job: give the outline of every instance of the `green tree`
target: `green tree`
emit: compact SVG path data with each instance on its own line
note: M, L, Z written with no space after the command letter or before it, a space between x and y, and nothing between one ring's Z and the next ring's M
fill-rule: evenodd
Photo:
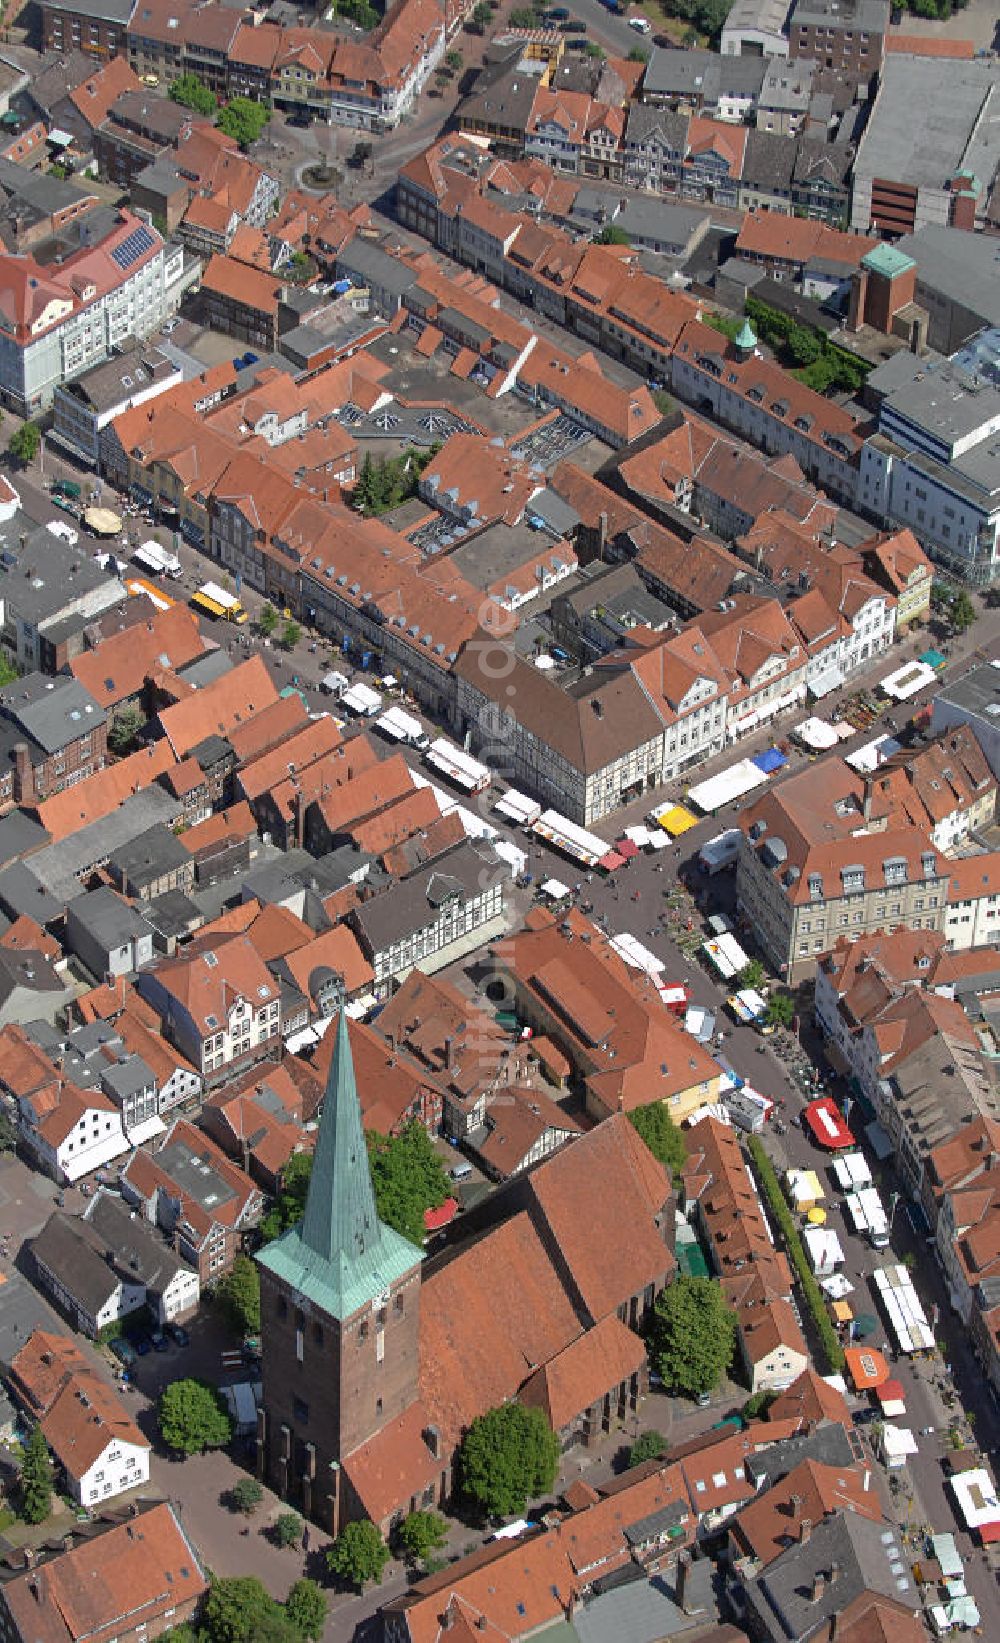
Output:
M225 134L233 138L244 151L257 141L270 117L269 108L253 99L236 95L221 109L217 117L216 124Z
M283 648L289 651L293 650L300 640L302 631L299 623L292 618L285 622L282 634L281 641Z
M683 1168L687 1155L686 1142L682 1132L674 1123L664 1102L656 1101L632 1110L629 1115L631 1123L642 1138L655 1158L669 1169L672 1177L679 1175Z
M370 1131L366 1137L377 1208L380 1218L419 1247L425 1237L424 1210L439 1207L450 1196L448 1178L423 1125L416 1119L410 1120L398 1136L385 1137Z
M790 1027L795 1014L794 1000L789 993L773 993L767 1001L766 1016L767 1022L775 1026Z
M606 56L604 49L598 44L592 41L588 41L584 49L584 54L592 58L603 60Z
M457 50L451 50L446 53L444 62L454 73L458 73L463 67L463 61L462 54Z
M603 245L620 246L631 246L631 238L626 231L612 223L605 225L595 237L595 243Z
M242 1334L256 1334L260 1328L260 1287L258 1270L254 1261L244 1254L235 1256L232 1267L217 1286L218 1297L233 1328Z
M475 1419L463 1439L459 1453L459 1475L464 1493L491 1519L523 1514L528 1498L550 1490L555 1479L560 1453L559 1438L550 1429L541 1410L509 1402L493 1409Z
M4 1109L0 1109L0 1153L10 1152L16 1150L17 1138L17 1133L9 1113Z
M657 1297L649 1330L650 1359L669 1390L693 1396L711 1391L731 1363L735 1336L735 1317L718 1282L709 1278L681 1276Z
M670 416L675 411L675 403L671 395L663 390L652 390L652 396L654 405L662 417Z
M428 1556L445 1544L447 1527L443 1516L433 1511L416 1510L409 1513L397 1531L399 1545L406 1556L415 1562L424 1562Z
M36 424L30 421L24 423L14 431L8 443L8 453L15 462L22 466L28 466L37 456L41 440L41 433Z
M740 976L740 983L743 988L755 990L761 986L765 979L765 970L762 962L756 959L751 959L744 968Z
M36 1424L32 1428L24 1447L19 1483L20 1515L29 1524L39 1524L49 1515L53 1483L53 1470L46 1441L40 1425Z
M255 1577L223 1577L212 1580L202 1613L202 1624L209 1643L257 1643L271 1623L281 1618L280 1607L269 1594L261 1581Z
M327 1560L331 1571L343 1580L361 1589L371 1581L380 1582L390 1554L388 1546L376 1526L369 1521L357 1521L347 1524L327 1552Z
M822 341L813 330L801 325L794 325L788 336L788 350L797 366L808 366L817 361L823 351Z
M262 1219L260 1229L263 1241L267 1243L302 1219L312 1166L312 1152L292 1154L282 1173L280 1189L277 1198Z
M301 1540L303 1529L302 1519L296 1514L292 1512L285 1512L280 1514L273 1524L272 1531L273 1538L279 1547L286 1549L299 1544Z
M269 603L265 603L258 619L258 625L261 632L265 637L269 637L274 633L279 621L278 614L274 607Z
M519 7L513 9L510 14L509 21L511 28L534 29L537 25L537 19L535 11L529 8Z
M741 1411L743 1418L748 1421L760 1419L766 1412L777 1396L776 1392L772 1390L762 1390L753 1394L744 1404Z
M201 115L208 117L216 111L217 99L215 95L195 73L185 73L171 83L168 95L174 102L191 109Z
M976 610L970 594L963 588L957 595L952 604L950 612L950 622L953 629L959 633L965 632L976 619Z
M327 1617L327 1599L316 1580L303 1577L294 1583L290 1589L285 1602L285 1615L301 1636L316 1643L321 1638Z
M627 1464L629 1468L633 1468L651 1459L658 1458L664 1454L668 1446L662 1434L655 1430L649 1429L642 1433L629 1449Z
M230 1495L232 1505L235 1510L246 1516L251 1516L264 1499L264 1491L262 1485L255 1479L248 1476L239 1480L234 1486Z
M137 704L125 703L113 715L107 738L110 749L117 755L124 755L131 749L145 723L145 717Z
M650 53L648 49L640 46L632 47L628 54L628 61L643 63L647 63L650 58Z
M231 1436L231 1420L218 1391L208 1383L188 1378L171 1383L161 1395L158 1414L161 1434L168 1447L186 1455L200 1453L207 1449L226 1446Z

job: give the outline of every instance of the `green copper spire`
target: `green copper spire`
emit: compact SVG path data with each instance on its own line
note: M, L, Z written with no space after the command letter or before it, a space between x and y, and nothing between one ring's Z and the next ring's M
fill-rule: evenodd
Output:
M422 1260L422 1252L378 1218L345 1013L341 1011L331 1061L303 1221L257 1253L260 1264L337 1319L344 1319L381 1295Z
M734 339L736 348L747 353L753 352L757 346L758 340L749 319L745 319L742 328Z
M302 1244L326 1261L359 1259L377 1243L381 1229L377 1216L345 1012L340 1013L301 1230Z

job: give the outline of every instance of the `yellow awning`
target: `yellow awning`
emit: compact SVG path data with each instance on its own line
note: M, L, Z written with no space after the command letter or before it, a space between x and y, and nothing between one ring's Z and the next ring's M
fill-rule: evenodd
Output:
M675 805L658 817L659 825L673 837L678 837L690 829L698 825L698 819L681 805Z
M96 534L104 536L116 535L122 530L122 520L116 513L109 509L101 507L91 507L84 513L84 524Z
M825 1210L819 1207L813 1207L808 1211L807 1218L808 1222L813 1225L821 1225L825 1223L827 1217Z

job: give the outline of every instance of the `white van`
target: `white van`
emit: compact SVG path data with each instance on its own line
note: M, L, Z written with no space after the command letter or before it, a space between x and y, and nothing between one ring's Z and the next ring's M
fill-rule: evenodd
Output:
M628 19L628 26L643 35L649 35L652 30L652 26L649 20L642 16L633 16Z
M467 1162L460 1162L452 1167L449 1172L452 1179L457 1182L467 1180L472 1177L473 1171L471 1164Z

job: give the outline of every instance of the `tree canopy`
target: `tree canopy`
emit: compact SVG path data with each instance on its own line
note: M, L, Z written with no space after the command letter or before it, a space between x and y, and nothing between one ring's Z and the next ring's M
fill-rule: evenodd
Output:
M185 73L171 83L168 95L173 101L206 117L213 114L217 107L217 98L208 86L194 73Z
M463 1440L459 1453L459 1474L463 1491L490 1519L523 1514L529 1498L550 1490L556 1477L560 1451L558 1436L551 1431L541 1410L508 1403L495 1408L474 1420Z
M976 619L976 609L971 597L967 590L961 589L952 602L949 615L952 627L957 632L961 633L966 631Z
M423 1125L412 1118L397 1137L385 1137L370 1131L366 1137L377 1208L381 1219L419 1247L425 1238L424 1210L439 1207L449 1196L448 1178Z
M399 457L372 458L369 452L365 456L355 486L352 499L355 510L369 516L381 515L396 507L415 494L420 475L440 448L440 444L434 444L425 450L410 446Z
M790 994L786 992L772 994L767 1001L766 1018L769 1024L787 1027L791 1025L795 1012L794 1000Z
M330 1570L343 1580L361 1589L371 1581L380 1582L386 1564L390 1556L389 1549L382 1535L374 1524L367 1520L351 1522L343 1529L326 1554Z
M201 1453L207 1449L226 1446L231 1436L231 1420L217 1389L205 1382L193 1379L180 1379L166 1387L161 1397L159 1407L159 1422L161 1434L167 1446L185 1455Z
M399 1545L406 1556L417 1562L421 1562L445 1543L447 1528L444 1518L435 1511L417 1510L410 1512L399 1527L397 1534Z
M632 1124L656 1159L669 1169L672 1178L682 1171L687 1155L686 1143L682 1131L673 1123L667 1108L663 1102L653 1102L632 1110L629 1115Z
M740 975L740 984L743 988L752 989L757 989L763 984L766 974L763 963L757 959L751 959L744 968Z
M216 122L219 129L234 139L242 150L249 148L260 136L270 117L269 108L253 99L236 95L220 110Z
M31 421L24 423L14 431L8 443L8 453L19 465L26 466L32 462L38 453L41 440L40 429Z
M232 1505L237 1511L246 1516L251 1516L264 1499L264 1491L262 1485L257 1479L250 1477L244 1477L235 1484L231 1492Z
M228 1318L234 1329L243 1334L256 1334L260 1328L260 1287L258 1270L254 1261L244 1254L238 1254L230 1270L217 1285L217 1293Z
M20 1515L29 1524L40 1524L49 1515L53 1483L53 1469L46 1441L40 1425L36 1424L32 1428L25 1444L19 1481Z
M711 1391L731 1363L735 1336L735 1317L718 1282L710 1278L680 1276L656 1298L649 1330L650 1359L668 1390L693 1396Z
M315 1643L321 1638L327 1617L327 1598L316 1581L309 1578L301 1578L292 1585L285 1600L285 1615L301 1636Z
M108 745L115 754L122 755L130 750L145 722L145 718L140 707L134 703L125 703L114 712L108 732Z
M631 246L631 241L629 234L623 229L613 224L606 224L595 237L596 244L618 246Z
M651 1459L661 1457L669 1446L662 1434L652 1429L648 1429L640 1434L629 1450L627 1463L629 1468L635 1467Z
M302 1219L312 1166L312 1152L292 1154L282 1172L281 1185L277 1197L261 1220L260 1231L264 1242L269 1242Z
M206 1598L202 1614L202 1629L209 1643L258 1643L265 1638L271 1643L286 1639L291 1643L295 1636L294 1628L286 1622L281 1606L270 1595L258 1577L221 1577L213 1580Z

